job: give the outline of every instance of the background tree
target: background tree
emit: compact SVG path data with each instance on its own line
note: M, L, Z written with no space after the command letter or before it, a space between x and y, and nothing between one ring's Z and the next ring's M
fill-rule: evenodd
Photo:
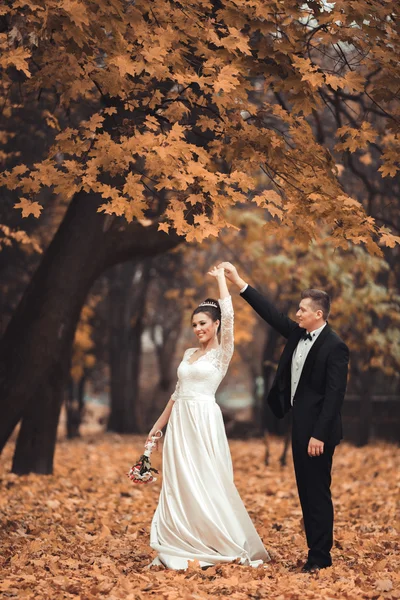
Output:
M152 264L153 271L151 284L148 299L146 326L153 345L156 358L156 370L157 376L153 384L151 394L148 399L147 410L147 425L152 426L154 422L154 416L157 412L161 413L176 385L175 356L177 352L178 342L180 340L188 309L193 303L194 288L193 283L190 279L192 271L197 265L185 266L184 255L184 250L179 246L177 249L167 254L157 257Z
M108 430L120 433L134 433L143 431L145 418L139 400L139 381L142 351L142 336L145 324L146 309L149 286L151 278L151 260L138 263L126 263L115 267L110 275L110 289L109 293L110 307L110 332L109 345L110 367L110 389L111 411L108 423Z
M65 395L67 435L69 439L80 436L79 429L82 421L84 406L84 402L85 386L88 375L93 368L96 362L96 357L94 353L95 345L93 338L93 318L95 314L96 308L102 297L91 294L82 310L77 328L76 328L72 351L71 367L69 381Z
M371 146L383 178L397 172L398 126L398 20L390 3L360 2L355 6L339 0L332 8L321 2L292 3L256 2L188 2L185 7L165 1L125 3L120 0L84 1L61 5L56 1L6 5L1 10L1 49L3 126L2 139L10 144L3 157L8 167L0 181L19 198L15 206L25 215L39 216L55 196L63 201L66 213L8 327L0 346L1 429L0 448L24 414L14 469L20 472L27 452L30 458L29 470L50 471L59 411L60 382L68 374L72 342L81 309L94 280L107 268L122 261L153 256L177 245L183 238L200 241L230 225L227 208L250 201L265 209L265 231L282 238L291 235L303 246L323 231L332 246L347 249L349 241L365 245L370 253L381 254L379 243L393 248L400 239L366 213L360 203L348 194L317 121L325 111L336 111L332 136L338 138L337 152L365 151ZM39 157L20 154L13 144L27 105L42 116L30 127L34 140L44 122L53 135L40 135ZM2 227L4 243L29 238L9 225ZM344 122L350 104L355 117ZM45 410L47 419L39 423L35 418Z

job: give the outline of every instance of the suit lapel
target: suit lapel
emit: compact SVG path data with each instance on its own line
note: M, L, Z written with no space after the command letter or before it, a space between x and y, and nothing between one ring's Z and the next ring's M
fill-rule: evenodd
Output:
M314 364L317 355L319 350L332 330L328 323L322 331L312 346L308 354L303 367L298 386L299 388L303 379L307 377L311 370Z
M302 335L305 330L299 327L290 337L287 342L284 349L281 357L280 366L283 371L289 362L291 362L293 353Z

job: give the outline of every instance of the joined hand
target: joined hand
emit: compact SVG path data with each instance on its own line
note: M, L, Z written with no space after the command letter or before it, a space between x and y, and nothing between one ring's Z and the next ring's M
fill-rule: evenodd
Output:
M232 282L233 283L237 283L239 276L237 270L235 266L228 262L222 262L218 265L217 269L223 269L224 273L228 280Z
M219 267L213 266L208 273L210 275L216 278L225 276L224 269Z

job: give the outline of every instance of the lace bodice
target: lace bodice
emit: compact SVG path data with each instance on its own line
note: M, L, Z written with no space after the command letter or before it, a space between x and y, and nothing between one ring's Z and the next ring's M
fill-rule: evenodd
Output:
M191 348L185 351L183 358L178 368L178 381L174 392L171 397L173 400L177 400L180 396L187 395L194 396L198 394L214 395L226 373L233 353L234 345L234 315L231 296L225 298L218 301L221 309L221 342L218 348L212 349L191 364L188 362L190 358L198 348Z

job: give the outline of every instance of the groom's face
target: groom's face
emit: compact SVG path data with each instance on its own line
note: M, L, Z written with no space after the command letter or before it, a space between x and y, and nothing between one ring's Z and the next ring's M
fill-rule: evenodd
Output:
M311 298L305 298L300 301L298 312L297 310L296 316L300 327L304 328L308 331L312 331L319 326L322 314L321 310L316 308Z

